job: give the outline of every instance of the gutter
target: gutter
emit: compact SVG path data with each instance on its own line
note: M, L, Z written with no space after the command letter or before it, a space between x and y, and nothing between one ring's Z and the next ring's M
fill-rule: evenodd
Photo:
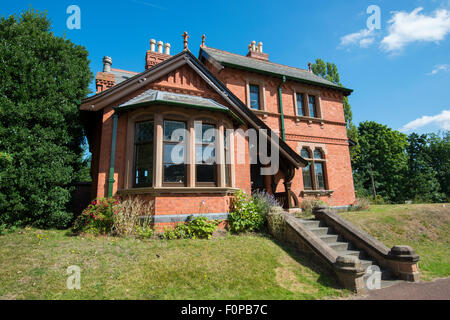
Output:
M281 136L283 141L285 141L285 129L284 116L282 100L282 85L286 82L286 78L284 75L282 78L282 81L278 87L279 102L281 118Z
M113 120L112 139L111 145L110 162L110 167L108 181L108 197L112 197L113 193L113 187L115 180L114 181L115 164L116 144L117 136L118 118L118 114L114 112L113 116Z

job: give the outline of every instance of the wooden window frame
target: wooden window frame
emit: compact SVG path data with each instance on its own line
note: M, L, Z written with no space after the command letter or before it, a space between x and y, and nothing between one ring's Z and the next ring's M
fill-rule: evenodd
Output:
M313 156L310 158L305 158L303 159L307 160L310 165L310 172L312 183L312 189L306 189L304 186L304 182L303 184L304 190L311 191L320 191L324 190L324 191L328 190L328 183L327 170L325 154L324 150L320 148L314 148L314 150L312 150L308 147L303 147L301 150L305 149L308 150L310 156ZM322 165L323 176L324 182L324 189L319 189L318 186L318 179L316 173L315 164L317 163L321 163ZM313 154L317 151L321 152L322 159L316 159ZM303 180L303 176L302 174L302 178Z
M217 164L218 151L217 149L218 141L218 137L216 137L216 136L219 131L217 124L210 122L205 122L201 121L202 126L203 124L213 126L215 131L214 144L215 159L215 163L210 166L213 166L214 180L213 182L201 182L197 181L197 173L198 175L197 168L197 159L195 158L197 145L209 145L209 143L197 142L195 136L194 140L194 147L193 145L194 158L195 164L194 162L195 170L195 187L218 187L219 183L218 182L218 172L219 167ZM194 133L195 131L195 122L197 121L194 121Z
M154 154L155 142L154 144L155 136L155 122L152 118L148 120L143 120L135 121L134 124L134 133L133 156L133 175L132 188L153 187L154 185L154 162L155 164ZM151 179L151 183L143 184L137 184L136 181L136 171L137 149L137 145L146 145L144 144L152 144L152 158ZM136 143L136 134L137 130L136 129L139 123L145 123L148 122L152 122L153 124L153 141L150 143L149 142L145 143Z
M184 162L185 160L184 167L184 183L178 182L168 182L164 181L165 177L165 164L164 160L165 152L165 144L171 144L176 145L180 142L170 141L166 141L164 135L165 134L164 129L164 125L166 121L171 121L184 123L186 131L188 130L187 122L182 120L176 119L164 118L162 124L163 125L162 132L162 147L161 180L161 185L164 187L186 187L188 178L188 166L186 162L187 152L187 145L189 148L189 142L185 141L187 137L184 137L183 144L184 142Z

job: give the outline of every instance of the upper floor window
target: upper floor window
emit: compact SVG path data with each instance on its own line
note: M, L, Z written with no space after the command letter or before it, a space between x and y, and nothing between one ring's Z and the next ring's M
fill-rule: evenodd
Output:
M316 106L316 100L315 96L310 95L308 96L309 104L309 116L312 117L317 117Z
M305 112L304 103L303 98L304 100L304 95L301 93L296 93L297 109L297 115L300 116L306 116Z
M196 185L217 185L216 150L216 129L214 125L200 122L195 122L195 147L196 169Z
M135 156L134 171L134 187L146 187L152 185L153 171L153 151L154 129L154 121L147 121L145 122L137 122L135 125L135 143L134 152Z
M260 87L257 85L250 84L249 86L250 96L250 106L251 108L256 110L260 110L260 105L261 107L260 100Z
M180 121L164 120L163 137L163 185L185 185L186 181L186 161L185 156L186 130L186 126L185 122Z

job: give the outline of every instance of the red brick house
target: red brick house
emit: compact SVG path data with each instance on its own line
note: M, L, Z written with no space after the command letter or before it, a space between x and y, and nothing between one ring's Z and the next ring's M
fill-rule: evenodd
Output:
M212 219L224 219L228 213L230 197L239 188L249 193L259 188L276 195L287 209L298 207L303 200L311 197L318 198L335 207L351 205L355 200L348 141L346 131L342 100L352 92L315 75L310 71L270 62L267 54L262 52L262 44L251 43L245 56L207 47L203 42L197 59L187 48L187 37L184 50L176 55L170 56L170 45L166 44L164 53L163 42L151 40L146 56L145 71L138 73L111 68L112 58L104 57L104 70L96 76L97 94L83 100L80 107L92 155L91 170L93 181L92 198L130 194L154 200L155 223L162 224L183 221L190 214L205 214ZM259 160L249 162L250 154L256 143L240 133L252 128L261 131L270 146L274 146L280 170L270 175L261 175L261 168L268 167ZM208 143L212 148L213 161L206 161L202 155ZM169 155L176 149L182 161L175 162ZM185 133L174 136L178 129ZM205 136L209 129L214 135Z

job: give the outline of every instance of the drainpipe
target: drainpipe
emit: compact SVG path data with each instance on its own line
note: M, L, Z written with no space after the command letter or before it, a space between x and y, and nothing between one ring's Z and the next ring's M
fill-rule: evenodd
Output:
M281 136L283 141L285 141L285 131L284 116L282 100L282 88L281 90L282 85L286 82L286 78L284 75L282 78L282 81L278 87L279 103L280 107L281 121Z
M115 180L114 181L115 161L116 147L117 133L118 119L118 115L116 112L113 116L113 125L112 138L111 147L110 162L110 166L108 182L108 197L112 197L113 193L113 187Z

